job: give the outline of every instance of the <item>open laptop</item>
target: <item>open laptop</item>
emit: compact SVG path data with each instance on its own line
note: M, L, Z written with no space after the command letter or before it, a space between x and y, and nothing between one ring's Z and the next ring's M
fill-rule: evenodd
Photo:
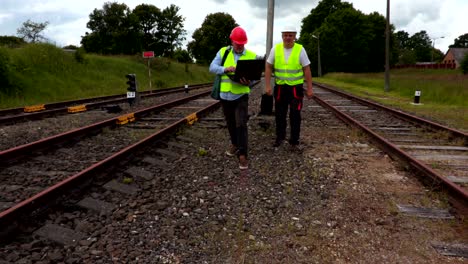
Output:
M234 81L239 82L241 78L244 78L248 80L260 80L265 67L265 60L261 59L257 59L253 60L238 60L237 63L234 77L233 78Z

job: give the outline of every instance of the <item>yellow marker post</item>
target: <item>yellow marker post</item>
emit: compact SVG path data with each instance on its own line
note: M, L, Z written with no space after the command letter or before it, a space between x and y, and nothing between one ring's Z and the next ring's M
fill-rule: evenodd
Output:
M86 111L87 110L85 105L77 105L79 106L68 107L68 113L73 113Z
M187 122L189 125L193 125L197 120L198 122L198 118L196 113L194 113L186 117Z
M116 123L119 125L123 125L136 120L134 116L134 113L129 113L131 114L128 114L121 116L117 118Z
M44 110L45 110L45 105L43 104L39 105L29 106L27 106L24 108L24 112L28 113L41 111Z

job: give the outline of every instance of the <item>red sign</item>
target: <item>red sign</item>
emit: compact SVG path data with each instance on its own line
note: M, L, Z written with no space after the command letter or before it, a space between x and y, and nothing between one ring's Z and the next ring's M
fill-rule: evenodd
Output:
M154 56L154 51L144 51L143 54L143 58L153 58Z

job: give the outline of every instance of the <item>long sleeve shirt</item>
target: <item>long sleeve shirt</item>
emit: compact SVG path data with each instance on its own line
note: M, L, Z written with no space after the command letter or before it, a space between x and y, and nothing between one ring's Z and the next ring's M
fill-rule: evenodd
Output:
M225 67L221 65L222 59L221 51L222 50L218 51L215 57L211 63L209 69L210 72L216 74L220 75L225 74L224 71ZM226 100L232 101L237 99L244 95L242 94L234 94L230 92L220 92L220 95L221 99ZM234 59L236 63L240 57L241 56L245 54L245 48L244 51L240 54L238 54L231 49L230 52L234 53Z

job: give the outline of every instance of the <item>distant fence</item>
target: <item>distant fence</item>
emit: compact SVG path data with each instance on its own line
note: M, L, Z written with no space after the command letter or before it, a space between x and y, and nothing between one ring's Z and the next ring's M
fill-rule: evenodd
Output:
M420 69L454 69L456 68L456 64L452 63L430 63L426 64L409 64L399 65L395 65L390 68L394 69L415 68Z

